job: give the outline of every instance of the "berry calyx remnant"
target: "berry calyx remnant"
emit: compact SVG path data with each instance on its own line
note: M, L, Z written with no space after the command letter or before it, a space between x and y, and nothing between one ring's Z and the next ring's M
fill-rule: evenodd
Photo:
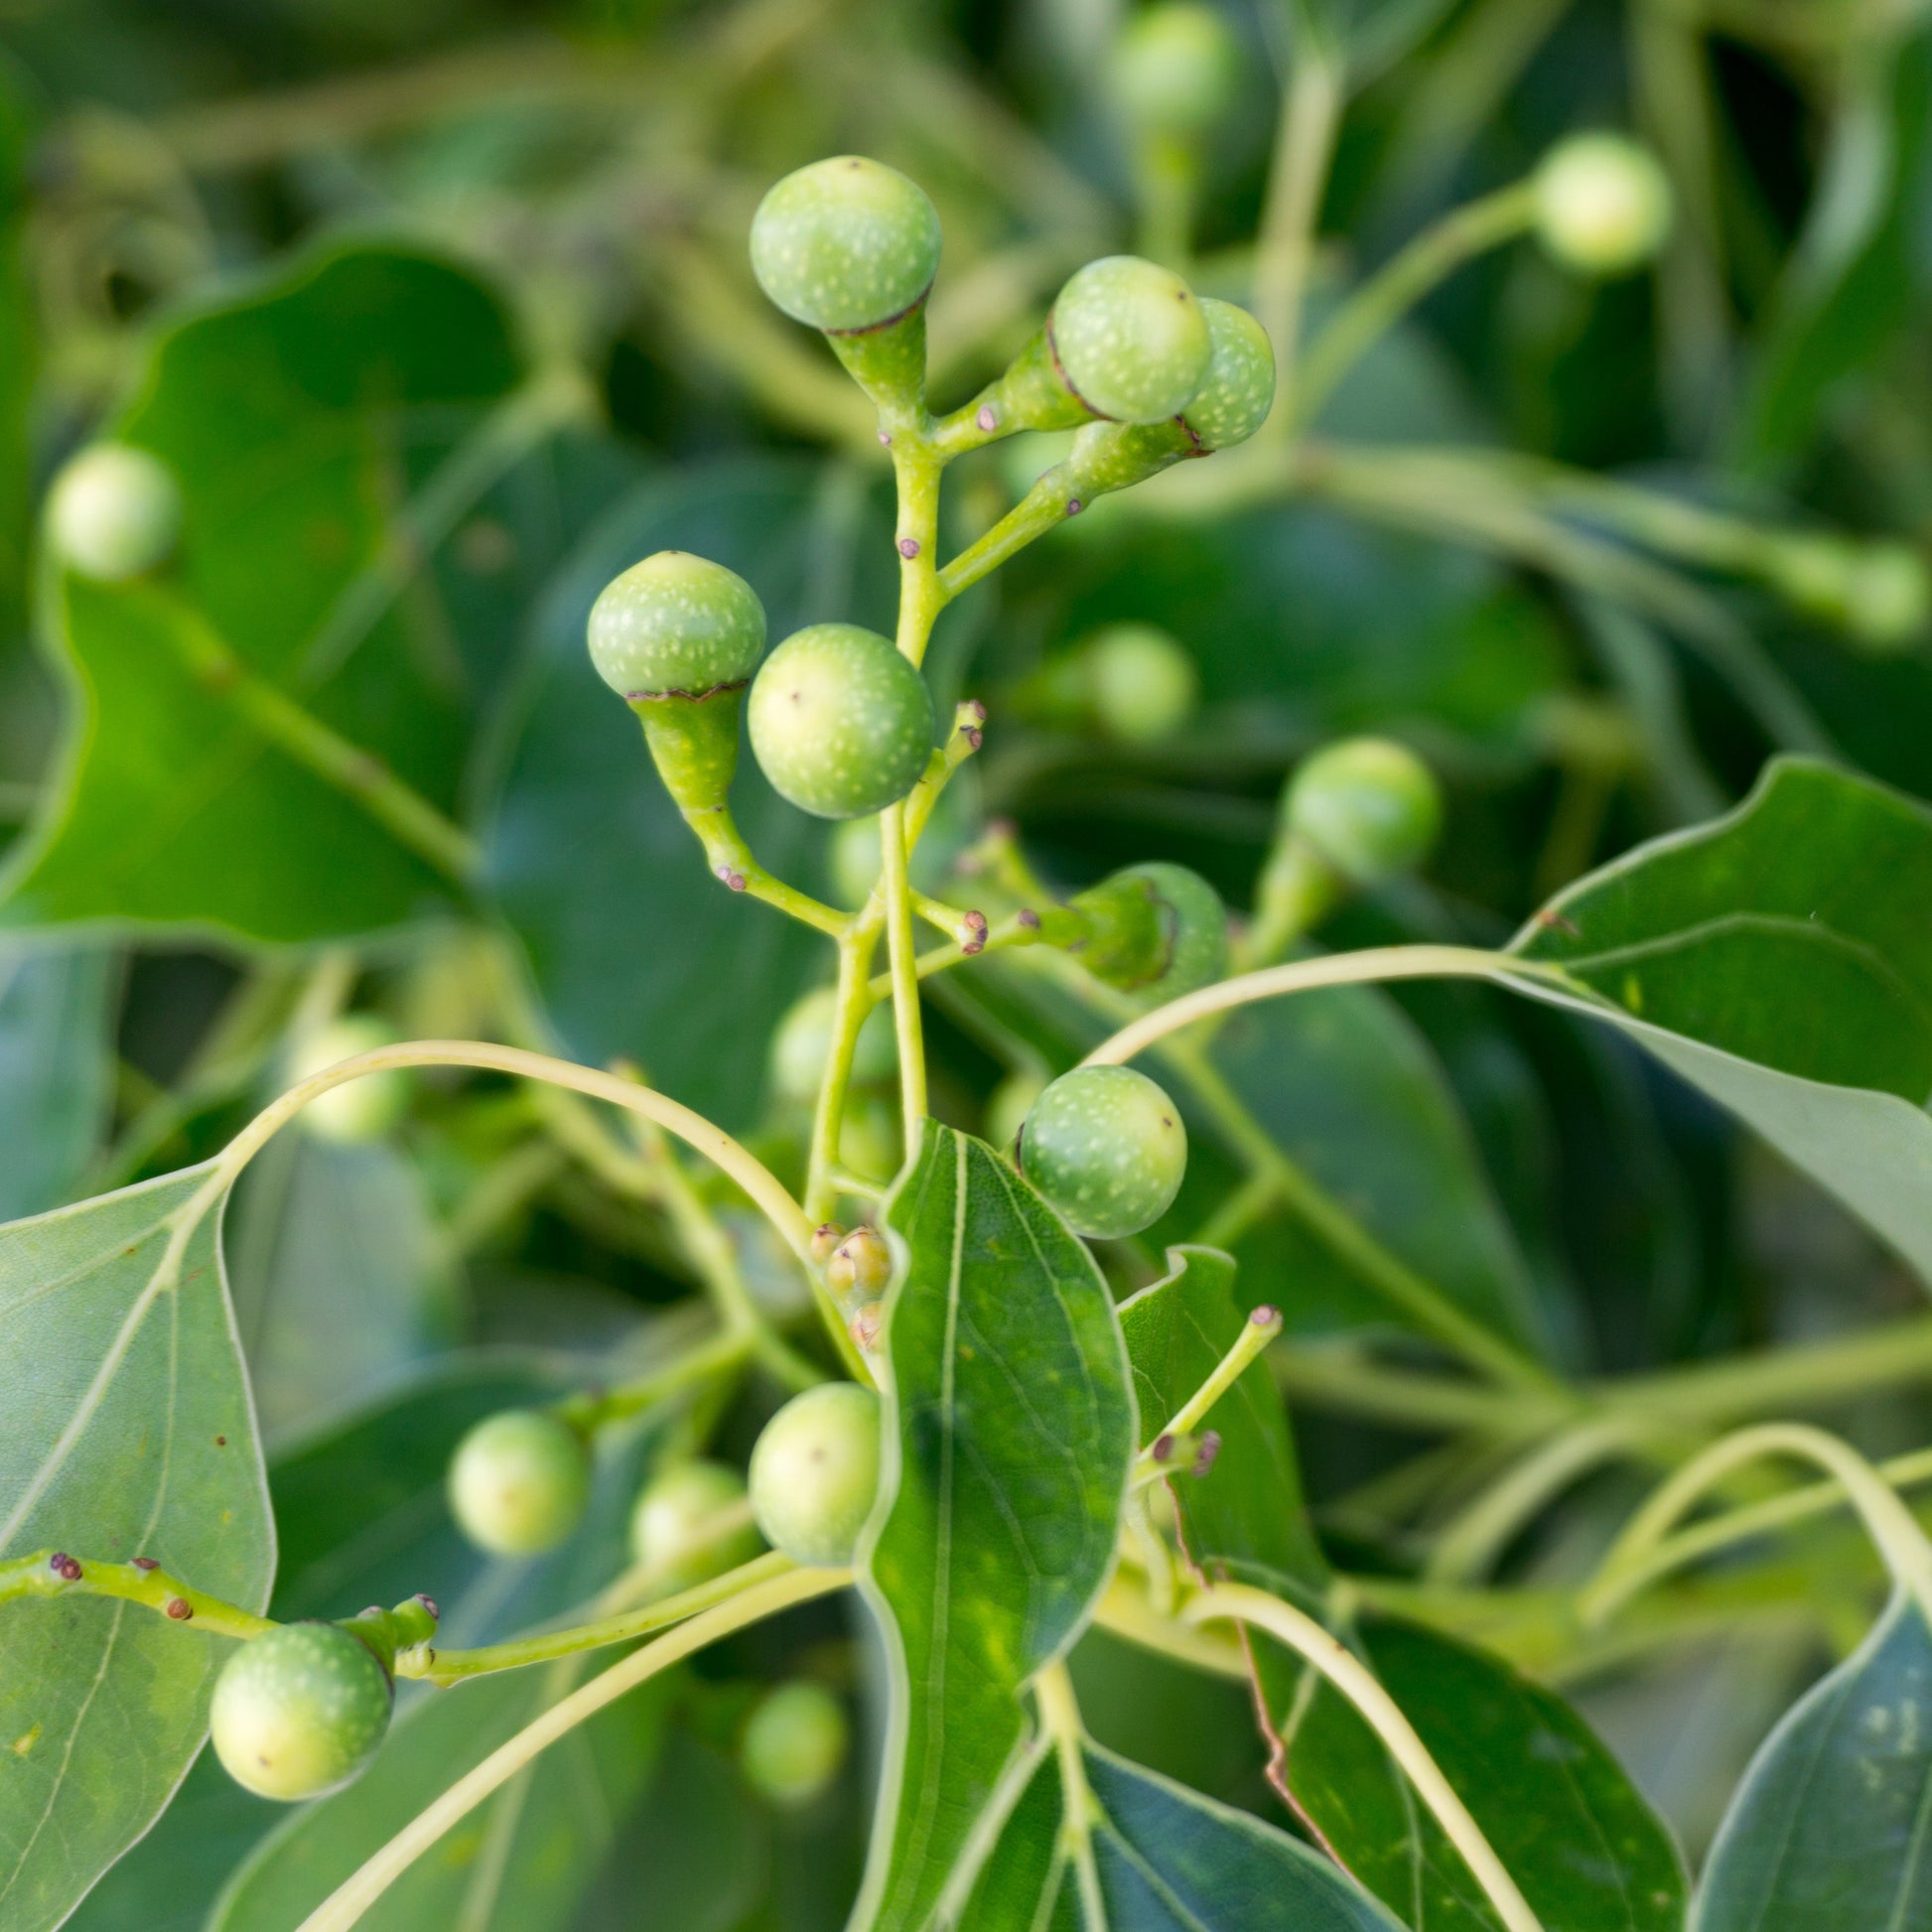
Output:
M734 1467L701 1457L677 1462L652 1478L642 1489L633 1508L629 1528L630 1549L635 1562L654 1571L667 1593L691 1588L751 1560L759 1552L759 1538L749 1525L721 1537L716 1532L718 1517L746 1499L746 1481Z
M574 1531L588 1504L591 1480L590 1456L583 1439L563 1419L544 1411L510 1410L483 1419L465 1436L453 1459L448 1484L450 1504L459 1526L474 1544L498 1556L531 1556L557 1547Z
M749 706L750 735L760 768L783 798L815 816L844 820L880 812L905 795L925 770L934 740L933 710L921 673L885 636L852 623L818 623L793 633L771 652L753 683Z
M830 1691L811 1681L799 1680L776 1687L761 1700L748 1720L741 1743L741 1765L751 1787L780 1809L793 1810L808 1806L831 1785L846 1760L851 1730L843 1705Z
M1544 246L1559 263L1584 276L1606 278L1628 273L1656 255L1668 235L1674 215L1674 198L1668 176L1651 152L1621 135L1599 132L1576 135L1561 142L1546 155L1534 178L1536 230Z
M1075 1233L1092 1238L1124 1238L1152 1225L1172 1205L1185 1172L1187 1147L1179 1110L1158 1084L1128 1066L1079 1067L1049 1083L1030 1111L1016 1148L1020 1170Z
M850 1563L877 1493L880 1461L881 1406L877 1394L852 1382L823 1383L791 1399L766 1425L754 1449L750 1465L750 1491L756 1520L767 1543L803 1567L832 1567Z
M408 1072L398 1068L363 1075L321 1093L305 1107L300 1117L304 1130L322 1139L346 1145L376 1140L393 1128L408 1109L411 1083ZM396 1030L375 1014L343 1015L310 1035L292 1057L288 1074L290 1085L299 1084L341 1061L399 1042Z
M149 573L168 560L179 541L184 512L181 490L171 470L153 453L128 445L102 441L78 452L63 469L50 489L47 508L48 532L56 553L67 566L82 576L106 582L123 582Z
M1352 887L1371 886L1416 866L1433 847L1441 829L1443 807L1440 786L1428 768L1408 748L1381 738L1360 738L1337 742L1307 759L1291 778L1284 795L1282 813L1284 829L1304 840Z
M224 1666L215 1688L210 1713L211 1737L219 1761L239 1785L261 1797L288 1803L313 1797L345 1785L366 1767L384 1738L393 1707L393 1685L388 1671L361 1637L325 1621L284 1624L241 1646Z

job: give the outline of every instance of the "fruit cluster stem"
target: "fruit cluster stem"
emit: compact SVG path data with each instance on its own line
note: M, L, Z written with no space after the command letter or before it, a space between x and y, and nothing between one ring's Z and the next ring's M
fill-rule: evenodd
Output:
M145 1558L123 1563L102 1562L58 1551L45 1551L0 1563L0 1602L25 1597L56 1598L85 1594L131 1601L184 1625L224 1637L248 1641L278 1627L273 1621L192 1587Z

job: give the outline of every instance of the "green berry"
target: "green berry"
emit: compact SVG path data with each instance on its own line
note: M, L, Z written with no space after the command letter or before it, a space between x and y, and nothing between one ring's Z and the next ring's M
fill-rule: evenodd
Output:
M1276 369L1273 348L1265 330L1251 314L1235 305L1212 298L1201 298L1199 305L1207 327L1211 349L1205 375L1182 411L1182 421L1203 453L1239 445L1257 432L1272 411L1276 390Z
M846 155L823 160L788 174L767 192L753 218L750 253L756 278L771 302L794 319L825 332L869 331L893 320L920 303L936 275L942 242L938 214L922 189L897 171L865 157Z
M773 1037L770 1062L773 1086L781 1098L795 1105L808 1106L816 1099L828 1060L838 999L833 988L821 988L802 996L783 1017ZM850 1075L860 1085L891 1080L897 1068L897 1042L890 1004L874 1006L859 1030Z
M848 1751L850 1728L843 1705L829 1691L812 1682L798 1681L777 1687L760 1701L748 1722L742 1741L741 1762L747 1779L754 1790L781 1809L799 1809L811 1803L830 1786L842 1766Z
M892 1181L901 1166L902 1150L901 1120L897 1098L878 1091L851 1094L840 1130L839 1163L856 1176L883 1187Z
M499 1556L530 1556L550 1550L566 1540L581 1520L589 1499L592 1466L584 1441L568 1424L548 1412L515 1410L498 1413L476 1425L461 1442L450 1469L449 1494L452 1511L465 1534L478 1546Z
M1135 256L1102 257L1077 271L1059 292L1046 325L1052 353L1071 391L1094 413L1123 423L1155 423L1180 414L1198 389L1208 368L1210 338L1200 305L1187 285L1170 270Z
M1536 227L1545 247L1563 266L1591 277L1611 277L1630 272L1655 255L1667 237L1673 218L1673 196L1668 176L1650 151L1619 135L1593 132L1565 139L1546 156L1534 178Z
M1171 735L1192 715L1198 699L1198 675L1191 655L1168 631L1147 623L1125 622L1111 625L1094 634L1082 648L1081 661L1093 716L1106 736L1125 745L1151 744Z
M1177 1L1147 8L1128 22L1115 45L1112 63L1113 89L1124 115L1136 129L1151 136L1193 141L1210 132L1232 106L1239 79L1239 49L1221 15L1213 7Z
M630 1521L630 1547L634 1561L653 1570L668 1592L691 1588L753 1559L761 1547L756 1532L748 1524L721 1536L716 1527L721 1514L744 1503L746 1483L735 1467L698 1457L677 1463L651 1479L637 1498Z
M393 1686L386 1670L362 1639L338 1626L320 1621L281 1625L240 1647L224 1666L214 1690L210 1715L212 1742L220 1762L237 1783L260 1797L281 1801L305 1800L345 1784L367 1766L385 1736L393 1705Z
M885 636L849 623L819 623L795 632L776 647L759 672L749 699L749 732L759 765L776 790L794 805L817 816L842 820L877 813L903 797L926 768L935 737L930 693L920 673Z
M853 1382L821 1384L793 1398L767 1423L753 1451L750 1466L750 1491L757 1520L767 1542L802 1567L831 1567L849 1564L875 1499L879 1480L881 1414L879 1396Z
M1308 758L1292 778L1284 798L1284 822L1341 876L1356 886L1369 886L1417 866L1433 847L1442 826L1441 788L1427 766L1405 747L1386 740L1363 738L1338 742Z
M1152 1225L1173 1204L1186 1168L1186 1138L1179 1111L1161 1087L1134 1069L1120 1066L1079 1067L1048 1084L1028 1116L1017 1150L1021 1170L1075 1233L1094 1238L1122 1238Z
M182 495L173 474L161 460L145 450L113 443L99 443L80 452L66 465L51 487L47 510L49 531L56 552L69 568L86 577L117 583L145 574L169 559L178 542L183 518Z
M300 1118L305 1130L321 1139L345 1144L376 1140L393 1128L408 1108L411 1082L407 1070L397 1069L363 1075L325 1092L307 1104ZM297 1084L344 1060L395 1043L399 1036L393 1028L374 1015L356 1014L340 1018L311 1035L292 1058L289 1073L290 1085Z
M634 704L673 696L698 697L748 680L764 648L765 621L761 604L748 583L728 569L690 553L666 550L645 558L610 582L594 604L587 628L592 663L608 685Z
M1128 869L1120 876L1145 883L1165 939L1164 961L1156 978L1138 990L1142 1004L1153 1007L1213 983L1225 976L1229 952L1226 908L1208 881L1190 869L1168 862L1147 862Z

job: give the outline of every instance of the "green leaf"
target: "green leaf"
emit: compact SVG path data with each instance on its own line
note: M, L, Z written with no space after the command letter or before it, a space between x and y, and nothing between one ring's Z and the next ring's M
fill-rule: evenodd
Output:
M895 1697L870 1869L855 1924L887 1929L924 1926L969 1850L1025 1731L1019 1689L1076 1638L1110 1570L1136 1431L1128 1365L1111 1300L1088 1252L1016 1173L984 1144L929 1121L919 1158L889 1199L886 1222L905 1245L905 1266L889 1313L893 1391L887 1435L889 1506L865 1563L865 1587L889 1641Z
M1042 1752L1004 1830L961 1923L977 1932L1393 1932L1397 1921L1320 1855L1251 1815L1214 1802L1088 1743L1081 1756L1093 1808L1090 1838L1096 1898L1084 1892L1062 1834L1065 1810L1060 1770L1053 1752Z
M1220 1435L1220 1449L1208 1473L1199 1479L1183 1473L1170 1480L1187 1554L1202 1574L1213 1580L1233 1575L1285 1591L1291 1582L1317 1592L1327 1581L1327 1568L1308 1519L1298 1463L1281 1395L1266 1360L1256 1360L1208 1413L1202 1426ZM1231 1258L1210 1248L1175 1247L1168 1252L1169 1275L1124 1303L1119 1311L1134 1376L1143 1448L1207 1379L1245 1326L1249 1311L1236 1297L1236 1267Z
M1511 950L1559 966L1603 999L1573 998L1528 981L1519 990L1609 1020L1669 1067L1739 1117L1869 1224L1930 1284L1932 1277L1932 811L1871 781L1808 759L1778 759L1737 810L1710 825L1653 842L1574 886L1531 921Z
M0 1118L0 1219L18 1218L59 1204L75 1186L95 1152L106 1120L112 1089L111 1021L115 975L110 955L103 948L0 947L0 1092L7 1100Z
M1932 1808L1932 1637L1919 1610L1900 1592L1863 1645L1788 1712L1755 1757L1713 1846L1693 1912L1693 1932L1919 1932L1932 1923L1932 1850L1925 1827Z
M1358 1623L1357 1645L1463 1800L1549 1932L1673 1932L1682 1925L1687 1882L1675 1843L1601 1742L1565 1703L1493 1657L1402 1620L1377 1616ZM1311 1691L1303 1664L1266 1638L1252 1635L1261 1692L1278 1744L1277 1774L1296 1808L1346 1867L1422 1932L1493 1932L1500 1924L1477 1884L1364 1720L1325 1682Z
M766 458L716 464L645 484L603 517L558 577L540 620L541 650L511 734L486 838L486 868L498 900L523 944L550 1019L572 1054L594 1064L621 1054L639 1061L656 1085L732 1128L752 1120L763 1077L761 1043L820 957L814 937L780 913L731 894L707 872L699 846L664 792L632 716L592 671L583 641L589 608L607 581L640 557L665 548L687 549L741 572L761 596L772 640L830 611L889 623L893 556L889 526L843 471ZM733 792L733 808L752 847L771 871L814 891L823 827L777 800L746 752Z
M112 433L165 459L183 486L187 520L169 601L151 585L117 587L63 577L47 614L69 696L63 773L9 877L5 920L39 925L105 920L210 927L268 941L300 941L396 925L451 897L450 880L391 836L361 805L273 747L239 713L225 686L183 668L185 627L206 624L250 671L300 703L447 812L454 807L478 695L427 581L399 599L385 576L418 539L404 528L402 504L487 407L506 398L522 374L503 309L478 280L442 259L396 246L347 246L319 254L260 290L193 316L159 339L142 391Z
M218 1250L218 1205L201 1211L173 1276L163 1267L180 1214L209 1177L206 1166L0 1229L0 1348L30 1373L31 1398L0 1405L0 1556L53 1548L119 1560L146 1553L204 1589L254 1610L265 1604L274 1558L266 1489ZM111 1598L28 1598L0 1606L0 1916L11 1932L33 1932L60 1924L109 1863L145 1831L173 1793L203 1740L208 1692L229 1644Z

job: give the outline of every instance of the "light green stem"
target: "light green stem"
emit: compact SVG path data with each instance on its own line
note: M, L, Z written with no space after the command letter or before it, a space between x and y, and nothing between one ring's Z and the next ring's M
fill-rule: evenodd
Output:
M756 1346L756 1336L749 1329L733 1327L646 1375L609 1389L576 1394L555 1405L555 1414L587 1434L644 1413L688 1389L733 1372L748 1360Z
M306 1919L297 1932L347 1932L422 1855L549 1745L634 1688L719 1639L790 1607L845 1587L852 1580L850 1571L793 1571L754 1587L700 1614L617 1664L557 1704L442 1793Z
M1260 1306L1253 1311L1236 1339L1208 1377L1168 1421L1149 1449L1141 1452L1140 1461L1149 1468L1161 1468L1152 1451L1162 1438L1185 1437L1195 1431L1234 1382L1282 1331L1283 1319L1279 1310Z
M27 1597L54 1598L77 1595L109 1597L130 1601L197 1629L240 1640L251 1640L277 1627L273 1621L196 1589L159 1568L145 1568L135 1563L106 1563L60 1552L45 1551L0 1563L0 1602ZM75 1577L63 1574L77 1568Z

